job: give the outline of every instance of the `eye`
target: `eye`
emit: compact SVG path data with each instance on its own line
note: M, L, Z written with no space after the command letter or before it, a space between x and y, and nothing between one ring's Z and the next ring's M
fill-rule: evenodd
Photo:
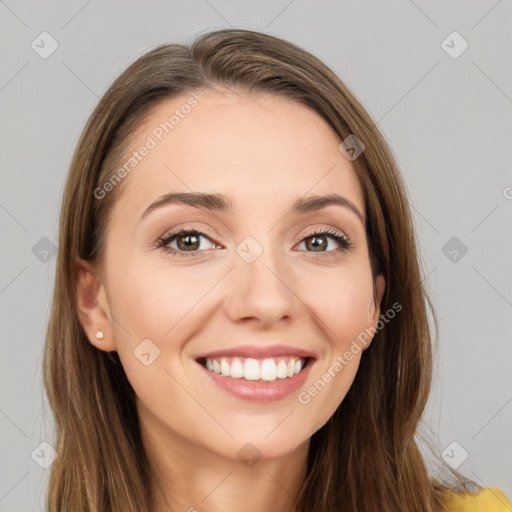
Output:
M163 249L174 257L196 257L198 253L207 251L209 249L217 249L222 247L211 241L210 237L205 233L193 228L181 228L162 237L155 245ZM337 230L325 228L308 233L302 240L298 246L304 245L308 252L320 253L324 256L335 256L342 252L348 252L353 245L345 235ZM206 247L200 242L204 237L213 247ZM335 247L328 250L330 246L328 239L334 240ZM172 244L177 244L173 248Z
M329 256L334 256L340 252L348 252L351 248L353 244L346 236L337 230L324 228L324 229L314 231L306 235L298 246L304 244L305 248L309 248L312 250L307 252L325 253ZM329 247L328 239L334 240L338 247L334 247L333 250L327 250Z
M195 229L187 228L180 228L179 230L169 233L159 240L156 245L176 257L188 257L196 255L195 253L209 249L201 243L201 239L203 238L209 241L213 246L212 248L216 248L221 247L210 241L212 240L204 233ZM172 247L172 246L175 242L178 246Z

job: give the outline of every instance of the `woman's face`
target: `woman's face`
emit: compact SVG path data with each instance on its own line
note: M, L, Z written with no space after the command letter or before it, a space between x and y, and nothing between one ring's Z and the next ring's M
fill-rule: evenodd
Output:
M270 459L285 455L302 445L329 419L345 396L357 372L362 352L354 348L354 340L377 322L380 309L373 304L373 285L364 224L365 200L351 162L337 149L341 140L316 112L276 95L240 95L209 91L194 96L186 95L159 104L139 128L131 152L119 166L121 182L110 186L122 188L111 212L102 267L99 300L110 315L97 328L106 332L103 341L91 340L101 350L117 350L135 394L141 421L148 431L184 446L188 443L233 460L247 455ZM344 198L337 202L312 203L310 199L335 195ZM175 200L178 192L195 201L195 206ZM384 283L380 276L376 284L381 295ZM173 236L181 228L191 232Z

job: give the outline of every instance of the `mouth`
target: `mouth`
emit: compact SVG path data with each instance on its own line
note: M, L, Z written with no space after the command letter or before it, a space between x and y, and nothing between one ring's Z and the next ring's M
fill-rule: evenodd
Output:
M216 351L201 355L195 359L207 381L215 387L239 399L257 402L270 402L284 399L297 392L304 384L316 358L311 353L285 345L263 346L254 345Z
M218 357L206 357L198 358L197 362L209 372L214 373L222 377L230 377L236 379L241 379L247 381L272 382L281 379L290 379L302 372L312 361L312 357L302 357L289 355L269 358Z

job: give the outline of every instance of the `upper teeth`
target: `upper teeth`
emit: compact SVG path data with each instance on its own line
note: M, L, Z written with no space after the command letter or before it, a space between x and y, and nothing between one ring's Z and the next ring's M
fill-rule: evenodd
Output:
M305 362L305 358L293 357L272 359L274 358L259 359L249 358L245 359L241 358L206 358L206 367L207 369L223 376L229 376L233 378L243 378L247 380L255 380L273 381L277 378L282 378L292 377L297 374L303 369Z

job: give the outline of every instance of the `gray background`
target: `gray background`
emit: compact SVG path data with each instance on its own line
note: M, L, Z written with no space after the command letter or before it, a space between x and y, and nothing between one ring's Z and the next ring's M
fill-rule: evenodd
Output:
M200 31L231 26L265 31L292 41L320 57L338 73L372 115L387 138L405 176L413 206L420 245L424 258L424 273L441 321L439 362L425 427L447 461L484 486L496 486L512 497L512 377L511 373L512 281L511 259L512 182L510 144L512 133L512 3L505 1L307 1L295 0L247 2L218 0L119 2L101 0L30 3L0 0L0 50L1 168L0 221L2 240L0 279L1 340L0 375L0 512L42 511L47 473L41 466L51 460L51 445L53 421L42 392L41 357L53 283L55 259L51 250L57 239L57 222L63 183L74 147L90 112L113 79L133 60L159 43L189 41ZM468 49L455 59L446 52L441 43L455 30L469 43ZM33 41L49 50L49 38L40 43L45 30L58 42L58 49L45 60L31 46ZM452 54L461 50L461 40L450 38L445 42Z

